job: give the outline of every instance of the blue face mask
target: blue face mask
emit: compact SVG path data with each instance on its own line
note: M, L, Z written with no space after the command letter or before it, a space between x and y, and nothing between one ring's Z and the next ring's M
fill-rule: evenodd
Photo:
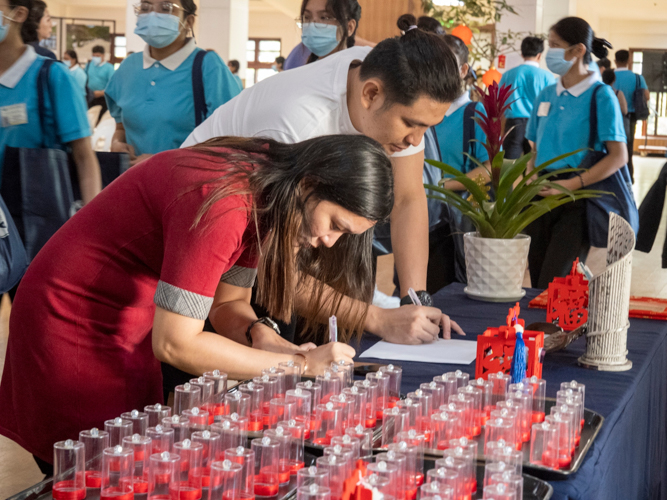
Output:
M92 64L96 66L100 65L102 62L102 61L101 57L97 56L93 56L91 59Z
M163 48L174 42L180 34L180 19L174 15L168 14L151 12L147 14L142 14L138 16L137 23L134 33L141 37L150 47Z
M568 72L573 65L576 59L569 60L565 60L564 55L566 49L560 48L549 48L546 57L546 64L549 70L558 75L563 76Z
M319 57L325 56L332 52L339 44L337 37L338 26L328 24L311 22L309 23L304 23L302 29L302 42L310 51Z
M10 26L9 21L13 21L14 20L4 15L0 15L0 43L1 43L6 39L9 29Z

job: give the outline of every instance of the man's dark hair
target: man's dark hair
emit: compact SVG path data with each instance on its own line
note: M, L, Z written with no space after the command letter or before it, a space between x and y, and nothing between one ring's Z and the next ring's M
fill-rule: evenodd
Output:
M228 61L228 65L232 67L233 68L232 73L237 73L240 68L240 64L238 60L233 59Z
M377 77L383 82L387 97L387 104L400 104L409 106L422 96L444 103L453 101L462 94L462 83L459 73L458 62L453 52L440 36L426 32L416 27L414 16L407 14L398 19L398 28L404 32L403 36L385 39L374 48L361 63L360 77L362 81Z
M629 51L627 50L620 50L615 52L615 61L622 64L627 64L629 60Z
M522 57L526 58L531 57L535 57L544 52L544 40L541 38L532 36L528 36L522 40L521 47L521 51Z
M616 79L615 72L613 69L605 69L602 73L601 77L602 77L603 84L604 83L608 85L613 85Z
M607 58L603 58L597 61L598 66L600 69L600 71L611 69L611 61Z
M285 57L281 56L277 56L275 60L275 63L280 65L284 64L285 60Z
M94 54L96 53L105 54L105 49L104 47L100 45L97 45L92 48L92 53Z

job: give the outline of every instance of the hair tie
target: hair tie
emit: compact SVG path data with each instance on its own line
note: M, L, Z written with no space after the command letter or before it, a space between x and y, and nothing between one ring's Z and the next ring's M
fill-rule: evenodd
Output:
M406 33L414 29L418 29L418 26L416 25L412 25L404 32Z

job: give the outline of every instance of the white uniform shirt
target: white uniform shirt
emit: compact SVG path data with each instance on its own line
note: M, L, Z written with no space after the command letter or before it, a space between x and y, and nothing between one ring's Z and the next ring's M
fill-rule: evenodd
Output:
M372 49L368 47L354 47L339 52L314 63L277 74L247 89L230 101L220 107L205 121L191 133L181 147L188 147L219 136L260 137L270 138L287 143L294 143L320 136L338 134L362 134L352 125L347 105L347 82L350 65L355 60L362 61ZM424 149L424 141L417 147L411 147L393 155L394 157L415 155Z

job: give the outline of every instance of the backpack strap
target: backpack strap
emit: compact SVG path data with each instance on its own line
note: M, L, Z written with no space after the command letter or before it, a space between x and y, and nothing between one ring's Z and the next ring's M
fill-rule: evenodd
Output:
M475 123L474 118L477 102L469 102L464 109L463 122L463 142L462 149L463 153L473 154L472 153L473 140L475 139ZM469 158L464 155L463 160L463 170L465 171Z
M193 61L192 74L192 84L194 101L195 119L195 125L198 126L205 120L208 112L205 96L203 77L203 60L207 53L205 50L198 50Z
M49 129L46 125L46 113L45 98L48 93L50 96L49 85L49 81L50 69L55 60L47 58L44 61L39 71L37 81L37 86L38 108L42 138L42 144L44 148L49 148L53 144L46 138L50 139ZM53 99L51 99L52 104L54 104Z
M635 72L636 82L635 92L641 88L641 84L640 75L636 73Z
M590 114L589 144L589 148L594 151L595 147L595 141L598 135L597 130L597 123L598 119L597 114L597 94L600 89L604 84L598 82L594 89L591 97Z

